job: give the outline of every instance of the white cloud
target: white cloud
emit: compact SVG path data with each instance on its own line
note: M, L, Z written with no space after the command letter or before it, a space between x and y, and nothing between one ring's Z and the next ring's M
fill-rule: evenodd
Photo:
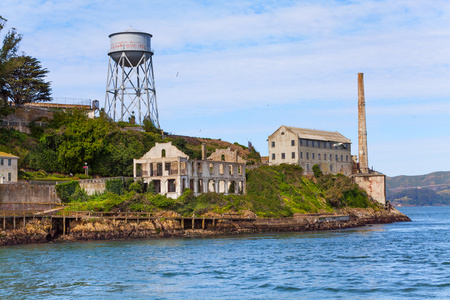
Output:
M103 103L106 83L108 35L131 26L153 34L155 76L161 123L166 130L191 135L216 136L245 143L249 138L257 148L266 153L266 137L282 124L295 126L339 131L357 143L356 110L356 74L364 71L369 129L369 142L380 146L391 142L398 136L428 139L430 132L442 133L449 129L448 119L450 90L448 50L450 46L450 3L442 0L432 1L407 0L391 1L228 1L216 2L194 1L135 1L131 4L124 1L63 1L3 0L0 4L0 12L8 21L8 26L15 26L24 36L20 50L40 59L49 70L55 96L98 99ZM412 173L420 173L424 166L386 156L386 173L397 173L393 168L402 169L401 164L409 164ZM438 165L435 170L450 170L450 163ZM417 149L410 149L411 156L420 155Z

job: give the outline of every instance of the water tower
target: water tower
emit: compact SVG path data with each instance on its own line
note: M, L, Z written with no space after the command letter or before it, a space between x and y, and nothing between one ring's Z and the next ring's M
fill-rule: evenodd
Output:
M153 52L151 48L151 34L145 33L131 28L127 30L109 35L110 40L109 61L105 102L105 112L115 121L128 121L130 117L134 117L137 124L142 124L145 117L149 117L157 128L160 128L159 123L156 96L152 58Z

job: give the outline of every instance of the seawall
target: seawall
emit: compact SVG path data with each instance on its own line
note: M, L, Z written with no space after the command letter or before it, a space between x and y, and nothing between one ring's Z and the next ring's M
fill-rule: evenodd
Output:
M53 241L77 241L100 240L129 239L171 237L191 237L246 233L313 231L352 228L372 224L380 224L407 221L411 220L394 208L393 209L376 211L372 209L345 209L334 215L297 215L291 218L269 219L260 218L252 219L218 219L213 222L205 222L200 218L192 219L192 223L187 224L183 219L175 218L169 213L167 218L163 216L150 220L119 220L107 218L89 217L67 220L52 218L54 219L43 218L24 221L25 226L14 230L11 224L5 224L4 230L0 231L0 245L7 245L33 243L43 243Z
M5 184L0 185L0 210L4 211L33 210L44 210L49 209L60 204L61 202L57 195L56 190L54 185L40 184L32 184L24 182L17 183Z

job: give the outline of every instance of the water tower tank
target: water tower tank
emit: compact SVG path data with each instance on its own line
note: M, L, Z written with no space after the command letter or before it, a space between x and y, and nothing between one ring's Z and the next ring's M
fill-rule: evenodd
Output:
M105 112L110 116L112 120L125 121L133 119L139 124L143 124L144 120L149 118L156 127L159 128L159 120L157 106L155 85L152 60L153 52L151 48L151 34L130 28L121 32L114 33L109 35L110 41L110 48L108 52L109 57L107 83L105 99Z
M126 67L134 67L144 62L142 58L144 54L147 60L153 53L151 49L151 39L152 35L148 33L138 31L132 28L125 30L126 31L114 33L109 35L110 41L110 49L108 53L115 62L119 63L120 58L126 54L127 59L123 60Z

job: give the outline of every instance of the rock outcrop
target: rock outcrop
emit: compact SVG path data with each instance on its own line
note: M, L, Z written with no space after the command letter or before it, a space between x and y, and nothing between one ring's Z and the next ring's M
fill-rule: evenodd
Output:
M186 225L179 215L171 212L164 212L157 218L149 220L120 220L101 218L95 218L71 220L67 224L67 234L58 233L56 227L52 226L52 222L48 219L29 221L24 228L12 230L4 230L0 232L0 245L6 245L49 242L47 241L68 241L101 240L176 237L188 237L246 233L301 231L310 231L352 228L372 224L388 223L410 221L408 217L394 208L383 210L347 208L339 211L334 214L313 214L305 215L297 214L291 218L267 219L258 218L251 212L246 212L245 218L237 219L222 219L215 215L207 216L211 218L216 218L214 222L202 222L202 219L184 219L191 221L190 225Z

